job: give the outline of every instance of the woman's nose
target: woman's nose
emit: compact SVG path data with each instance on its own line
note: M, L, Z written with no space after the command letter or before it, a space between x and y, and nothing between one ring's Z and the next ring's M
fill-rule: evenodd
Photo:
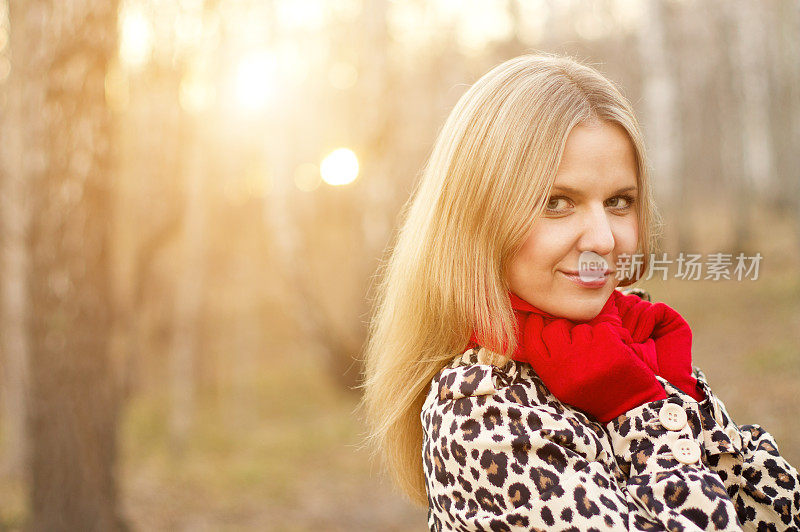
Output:
M580 251L592 251L602 256L610 254L614 250L615 241L612 227L608 218L608 213L605 208L592 208L584 217L582 231L578 246Z

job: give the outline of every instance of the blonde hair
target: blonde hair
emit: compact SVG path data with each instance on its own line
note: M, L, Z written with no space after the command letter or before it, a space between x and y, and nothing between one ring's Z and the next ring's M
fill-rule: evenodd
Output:
M516 347L515 319L509 299L504 267L520 246L547 202L568 135L576 125L600 120L618 124L627 132L635 149L638 167L639 246L636 252L648 259L654 236L652 227L656 219L640 127L629 102L611 81L594 69L568 57L540 54L519 56L498 65L472 85L458 101L438 135L430 157L411 196L401 212L403 221L388 257L379 269L374 311L365 352L362 400L358 408L364 411L367 430L363 444L382 458L384 467L413 503L427 505L422 459L421 408L433 376L466 346L474 328L501 364L510 359ZM639 279L626 279L619 284L626 287Z

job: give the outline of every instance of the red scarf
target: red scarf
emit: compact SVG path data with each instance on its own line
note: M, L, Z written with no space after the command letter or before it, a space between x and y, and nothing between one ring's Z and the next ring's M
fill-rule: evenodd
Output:
M705 397L696 389L696 381L691 374L691 333L685 321L676 322L677 313L662 303L657 303L659 310L670 310L672 320L668 324L666 314L641 311L654 305L633 294L626 295L615 289L598 315L601 320L619 322L620 313L624 314L623 325L617 327L621 340L630 347L655 373L660 375L699 401ZM558 345L550 345L544 346L542 338L542 327L559 317L546 312L532 305L512 292L508 293L516 317L518 327L517 348L513 356L514 360L527 362L541 355L546 349L557 350L564 346ZM659 360L668 360L681 361L679 369L669 368L669 375L664 375L665 371L659 371ZM665 325L678 340L656 338L654 331L660 331L660 325ZM475 347L483 345L474 332L467 347ZM540 314L545 320L528 320L532 313ZM635 307L635 312L627 312ZM572 325L580 322L570 321Z

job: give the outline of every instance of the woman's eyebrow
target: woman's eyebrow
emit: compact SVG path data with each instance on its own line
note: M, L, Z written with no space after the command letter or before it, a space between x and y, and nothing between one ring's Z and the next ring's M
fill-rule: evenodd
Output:
M561 185L553 184L553 190L557 190L579 197L583 196L583 192L577 189L565 185ZM637 186L629 186L627 187L623 187L612 193L615 194L621 194L627 192L633 192L637 191Z

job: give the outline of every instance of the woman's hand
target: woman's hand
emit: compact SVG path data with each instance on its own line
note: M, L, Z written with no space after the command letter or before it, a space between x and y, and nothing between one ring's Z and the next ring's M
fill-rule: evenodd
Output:
M585 411L605 423L641 404L665 398L666 394L653 372L630 345L626 344L621 336L628 333L622 331L621 322L612 300L595 319L578 325L565 319L546 320L539 314L530 314L523 333L528 352L535 352L533 359L528 361L553 394L562 401Z
M656 373L699 401L703 399L702 393L697 390L697 382L693 375L691 352L692 344L692 332L687 322L679 313L664 303L651 303L642 299L635 295L620 295L617 299L617 306L622 320L622 324L630 333L633 342L641 343L651 339L655 347L657 368Z

